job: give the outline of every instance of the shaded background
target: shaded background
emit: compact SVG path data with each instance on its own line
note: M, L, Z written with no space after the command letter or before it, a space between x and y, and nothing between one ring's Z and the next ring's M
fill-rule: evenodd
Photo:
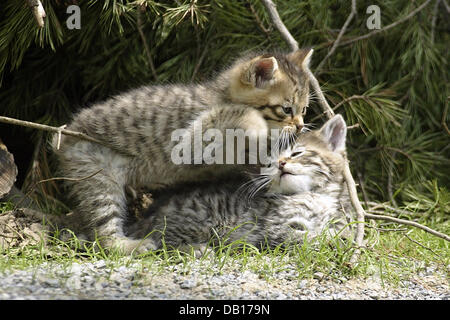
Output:
M0 2L0 115L57 126L67 123L73 112L120 92L144 84L202 81L210 78L238 56L251 50L288 49L274 27L260 1L219 0L139 1L57 1L43 1L47 16L44 29L39 29L25 1L8 0ZM389 30L369 38L338 47L316 75L331 106L337 106L336 112L343 114L349 126L360 124L349 131L348 150L355 182L359 184L360 198L365 201L390 201L392 205L414 205L423 214L440 218L447 217L450 209L449 176L450 135L447 125L449 118L448 106L449 8L447 2L434 0L413 17ZM350 11L351 1L275 0L282 19L301 47L309 46L315 49L311 65L313 72L330 49ZM0 124L0 137L14 155L19 169L17 185L25 190L39 180L51 177L52 161L47 149L47 133L22 127ZM426 1L357 1L357 12L340 43L368 33L366 7L375 4L380 7L382 28L405 16ZM81 7L81 30L68 30L66 7L75 3ZM318 128L325 119L313 98L305 120ZM58 197L57 184L45 183L35 190L49 197ZM138 28L138 21L145 36L145 45Z

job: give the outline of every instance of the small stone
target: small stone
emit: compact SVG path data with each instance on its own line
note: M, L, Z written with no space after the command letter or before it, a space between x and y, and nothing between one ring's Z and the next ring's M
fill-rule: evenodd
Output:
M197 286L197 283L195 279L189 279L185 280L180 283L180 287L183 289L189 289L193 288Z
M325 276L326 275L321 272L316 272L313 274L313 278L318 280L322 280Z

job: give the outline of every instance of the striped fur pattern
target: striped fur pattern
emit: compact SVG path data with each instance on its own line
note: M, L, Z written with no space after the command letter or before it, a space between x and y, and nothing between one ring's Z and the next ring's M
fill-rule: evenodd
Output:
M68 129L81 132L101 141L102 145L81 140L68 136L63 136L60 149L55 151L59 159L59 174L70 179L65 181L67 196L73 203L73 208L80 221L80 229L92 240L96 235L105 248L117 247L128 253L139 247L145 251L147 244L127 238L123 228L127 212L124 186L129 185L137 188L211 179L227 172L237 172L236 166L228 165L174 165L171 160L171 151L176 142L171 141L172 130L185 128L192 133L196 124L202 124L203 131L213 127L220 130L240 128L267 135L268 128L288 127L292 135L301 130L303 125L302 115L308 102L308 88L304 71L308 64L312 50L301 50L291 54L276 54L254 55L239 59L229 68L210 81L202 84L144 86L116 96L87 108L76 114ZM280 113L279 108L284 108L284 116Z
M311 238L326 230L334 234L344 228L351 219L352 209L343 175L346 127L342 117L338 115L326 123L320 130L302 134L294 146L282 154L264 174L245 186L253 188L264 189L249 199L243 196L245 188L238 188L242 181L231 181L214 186L208 185L194 188L190 187L175 192L169 191L156 193L154 202L149 209L150 216L143 221L139 221L130 227L130 234L137 239L146 237L152 240L154 249L161 248L164 240L165 245L182 248L192 246L197 249L203 249L211 239L226 241L243 240L257 246L268 245L272 246L289 243L301 243L305 236ZM348 229L341 234L349 235Z

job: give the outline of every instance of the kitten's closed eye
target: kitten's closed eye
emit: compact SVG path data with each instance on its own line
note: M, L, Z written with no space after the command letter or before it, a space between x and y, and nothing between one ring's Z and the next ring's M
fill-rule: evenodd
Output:
M297 150L299 151L295 151L291 154L290 158L294 159L298 158L304 154L305 150Z

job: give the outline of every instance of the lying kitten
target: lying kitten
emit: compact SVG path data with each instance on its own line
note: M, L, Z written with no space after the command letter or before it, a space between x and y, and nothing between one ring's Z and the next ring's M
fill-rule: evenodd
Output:
M143 251L153 243L132 240L125 236L123 226L127 211L124 185L130 185L136 188L158 184L171 185L175 183L205 180L224 173L238 171L237 167L221 165L176 165L172 160L172 152L177 143L170 138L175 129L186 129L187 134L193 133L200 124L203 131L212 128L222 131L239 128L253 132L256 136L267 134L269 128L283 128L293 134L303 128L303 114L308 103L309 89L306 73L312 50L300 50L290 54L269 54L247 57L238 61L212 81L203 84L144 86L114 97L83 110L75 116L68 129L84 133L102 142L102 145L63 135L59 151L54 148L59 158L59 175L68 178L64 183L67 188L67 198L74 202L74 210L78 217L81 231L90 238L98 237L105 248L117 247L128 253L140 246Z
M327 226L334 233L342 229L349 222L352 209L343 175L346 132L346 125L341 115L336 115L319 130L302 134L293 147L285 151L266 172L253 182L253 187L257 190L267 186L267 190L247 199L235 183L200 187L184 190L160 192L154 195L153 202L149 209L149 217L132 225L129 230L131 236L137 239L146 237L153 241L153 249L161 248L164 241L167 246L182 247L189 245L202 249L211 239L221 238L230 241L242 239L256 246L266 245L275 246L282 243L300 243L306 233L308 237L318 236Z

